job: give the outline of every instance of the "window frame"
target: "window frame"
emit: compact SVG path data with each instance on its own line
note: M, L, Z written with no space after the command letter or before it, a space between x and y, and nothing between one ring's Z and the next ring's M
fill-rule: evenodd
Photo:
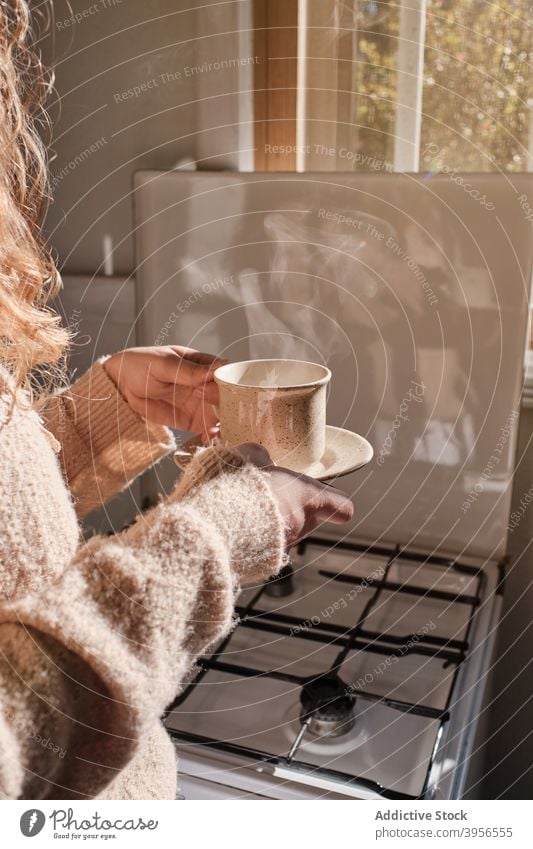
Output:
M297 64L298 44L298 0L254 0L254 48L257 59L254 77L254 163L256 171L296 171Z

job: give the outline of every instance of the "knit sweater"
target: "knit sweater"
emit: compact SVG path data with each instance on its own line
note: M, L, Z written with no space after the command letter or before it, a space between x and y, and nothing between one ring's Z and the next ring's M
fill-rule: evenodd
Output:
M170 496L119 535L81 540L77 518L104 502L173 447L169 430L147 423L132 412L99 363L68 390L50 398L38 409L11 408L4 377L0 406L0 798L109 798L114 799L175 798L176 765L173 747L160 722L161 713L179 691L197 657L225 635L232 626L233 603L241 583L260 582L277 571L283 560L284 536L283 521L269 487L267 474L247 464L233 452L208 447L195 456Z

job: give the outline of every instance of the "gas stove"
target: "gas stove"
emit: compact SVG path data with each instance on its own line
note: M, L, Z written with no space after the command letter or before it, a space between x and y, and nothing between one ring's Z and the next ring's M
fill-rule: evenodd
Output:
M368 547L350 542L313 539L302 544L280 576L261 586L244 589L238 601L239 627L201 663L196 677L168 710L166 725L180 752L182 787L186 795L203 793L219 799L221 790L277 798L308 797L310 790L328 797L417 799L458 792L465 774L466 740L475 713L478 663L490 649L490 634L498 604L494 591L499 579L499 569L406 550ZM454 780L446 791L446 772L453 772Z

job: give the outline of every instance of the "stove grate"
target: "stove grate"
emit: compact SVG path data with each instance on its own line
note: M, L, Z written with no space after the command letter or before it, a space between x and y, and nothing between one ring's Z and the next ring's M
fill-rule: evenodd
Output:
M304 627L305 623L293 616L257 609L257 604L265 591L265 585L258 590L246 606L236 608L241 620L239 626L287 636L297 633L298 638L338 646L339 650L329 670L320 673L317 679L326 675L338 675L346 658L352 651L369 651L379 654L404 656L410 653L443 660L445 666L454 665L455 669L445 706L441 709L428 705L400 700L350 686L350 692L403 713L410 713L440 722L422 793L418 798L386 788L371 780L342 773L295 759L305 733L297 734L286 756L282 758L246 746L173 729L168 730L174 739L246 757L261 763L279 764L302 771L316 772L342 783L361 785L385 798L398 799L431 798L430 777L442 737L443 726L448 721L459 668L467 656L474 613L480 603L485 576L482 570L436 555L424 555L397 547L394 552L377 547L360 545L343 541L332 544L331 540L311 538L300 544L298 553L303 555L308 545L319 546L371 555L386 556L388 560L382 577L373 581L369 600L354 625L347 628L331 623L320 623L311 630ZM418 596L455 604L467 605L471 608L464 640L451 639L430 635L406 635L402 637L365 629L365 623L384 592ZM391 569L398 560L404 563L428 564L468 574L477 580L475 595L448 592L404 584L389 579ZM211 669L243 677L270 678L304 687L311 679L274 670L263 670L226 662L221 659L232 635L220 644L215 653L200 663L200 670L192 682L165 712L165 716L185 702L196 686ZM319 574L331 580L353 584L362 584L364 579L322 569Z

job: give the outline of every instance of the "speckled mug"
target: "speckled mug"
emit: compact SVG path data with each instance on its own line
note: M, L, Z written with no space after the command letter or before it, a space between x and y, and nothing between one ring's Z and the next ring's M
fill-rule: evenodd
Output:
M269 452L275 464L300 472L321 459L325 451L327 386L331 377L330 369L312 362L278 359L266 360L252 360L224 365L216 370L214 376L219 388L219 413L222 439L232 445L248 442L261 443Z

